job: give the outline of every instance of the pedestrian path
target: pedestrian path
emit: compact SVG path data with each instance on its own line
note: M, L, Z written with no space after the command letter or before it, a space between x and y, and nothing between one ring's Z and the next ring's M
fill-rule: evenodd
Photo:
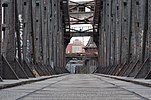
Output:
M26 84L33 83L34 82L46 80L52 78L60 77L68 74L59 74L57 75L43 76L39 77L26 79L12 80L3 80L3 82L0 82L0 89L3 89L12 87L21 85Z
M118 76L108 75L95 73L95 75L106 77L115 79L124 81L129 82L135 83L136 84L143 85L149 87L151 87L151 79L146 79L138 78L130 77Z
M31 83L33 84L28 84L15 87L11 88L3 89L0 90L0 100L151 100L151 88L149 87L133 84L135 83L127 82L123 81L105 77L100 76L92 74L69 74L71 75L61 76L63 77L52 78L47 80Z

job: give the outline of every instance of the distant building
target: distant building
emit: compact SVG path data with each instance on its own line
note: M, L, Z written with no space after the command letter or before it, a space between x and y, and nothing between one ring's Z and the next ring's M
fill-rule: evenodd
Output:
M98 50L96 44L94 42L92 37L91 36L87 44L84 48L85 50L85 54L88 56L93 56L98 55Z
M91 36L86 46L84 47L85 51L85 55L88 57L92 57L96 56L97 58L98 54L98 50L96 44L94 42L92 37ZM86 59L84 65L86 68L86 73L91 73L95 72L98 66L98 65L97 61L98 63L97 59Z
M80 53L85 53L84 48L83 50L84 45L80 40L76 39L75 39L72 44L69 44L66 49L66 54Z

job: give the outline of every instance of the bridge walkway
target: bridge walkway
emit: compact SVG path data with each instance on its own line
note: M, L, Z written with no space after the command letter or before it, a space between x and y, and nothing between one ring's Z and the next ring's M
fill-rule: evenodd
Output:
M142 85L138 85L133 83L114 79L92 74L69 74L71 75L66 75L61 77L53 78L47 80L36 82L29 84L18 86L10 88L2 89L0 91L0 100L150 100L151 98L151 88Z

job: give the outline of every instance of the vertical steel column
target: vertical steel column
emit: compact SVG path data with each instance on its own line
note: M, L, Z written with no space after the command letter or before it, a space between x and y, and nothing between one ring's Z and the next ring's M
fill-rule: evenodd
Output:
M100 17L100 19L99 19L101 23L100 22L98 27L99 29L99 35L100 33L99 38L99 52L98 50L99 54L100 58L99 56L100 62L99 60L100 64L100 65L97 72L101 72L101 74L103 70L102 69L106 67L106 60L105 45L105 39L104 41L105 35L105 18L104 20L105 16L105 1L102 2L103 4L102 3L103 7ZM103 58L105 59L102 59Z
M45 27L45 35L46 41L44 42L46 42L45 46L46 50L45 49L46 53L44 59L45 60L44 63L46 68L47 68L49 76L50 74L54 74L53 70L52 70L50 58L51 58L50 51L51 53L50 49L51 51L51 45L50 47L51 43L50 41L51 41L50 35L51 33L51 29L49 25L50 25L51 19L51 14L52 14L51 10L52 12L51 8L52 4L51 6L51 0L47 1L49 0L45 0L44 16L44 19L45 23L44 21Z
M23 19L23 61L27 61L27 59L30 60L28 52L29 52L28 49L29 51L29 46L28 46L30 42L28 37L30 33L30 28L29 30L30 23L29 25L30 18L31 14L30 16L30 11L28 10L32 10L30 8L30 1L28 0L23 0L22 6L23 4L22 8L22 12L21 15Z
M143 47L142 48L143 44L142 46L143 42L143 38L144 24L144 13L145 9L144 9L145 7L144 2L143 2L140 0L136 0L134 3L135 15L133 16L135 16L134 20L135 26L135 31L136 47L136 54L137 58L135 59L138 59L138 62L136 63L135 64L132 68L128 76L136 77L140 70L142 66L142 60L141 62L142 57L142 53Z
M103 25L101 24L99 24L99 30L100 28L99 35L100 33L99 38L99 49L98 49L100 61L98 62L100 62L100 66L99 67L98 72L100 72L102 67L103 67L104 63L103 65L104 60L103 62L104 59L100 59L103 58L103 49L104 51L103 46L103 41L102 43L103 36L102 38L103 34L102 36L103 32ZM101 17L103 17L103 13L104 13L102 10ZM103 18L101 19L100 17L100 19L102 22L103 23L102 19L103 21Z
M6 59L6 53L7 49L6 51L8 39L9 27L8 28L9 22L9 15L8 17L9 13L9 2L5 0L2 1L3 13L3 24L2 29L3 33L2 44L1 42L2 46L2 57L3 55L2 62L2 67L1 74L2 78L7 79L7 78L10 79L19 79L15 72L14 71L11 66ZM5 67L4 66L3 68L4 64L6 64ZM5 73L8 73L9 71L9 75Z
M52 68L54 69L54 40L53 42L54 38L54 11L55 13L54 8L54 4L53 0L51 0L50 3L51 6L50 11L50 29L51 27L50 34L51 32L50 37L50 47L52 47L52 49L50 49L50 60Z
M18 16L17 11L17 1L15 0L10 0L12 1L7 2L9 1L5 1L3 2L4 12L4 20L3 24L4 23L6 27L4 32L3 49L2 53L3 57L3 66L6 66L4 67L3 68L3 73L2 77L5 78L11 79L28 78L27 74L26 73L18 61L16 57L16 36L15 34L17 30L18 26L16 23L17 23ZM7 12L7 16L5 15Z
M148 40L147 40L149 35L147 34L149 33L148 30L148 20L149 22L148 17L148 11L149 13L148 8L149 8L148 5L148 0L144 0L146 1L142 3L143 5L143 11L145 12L141 12L144 14L142 14L143 18L142 23L143 23L142 28L143 32L142 33L142 42L141 46L142 44L141 57L141 65L138 71L135 76L135 78L145 78L149 71L150 71L149 62L150 64L149 60L149 56L147 52L147 46Z
M151 1L149 0L148 1L148 49L147 47L148 50L149 60L147 61L151 62L151 48L150 50L151 46L151 40L150 42L151 38ZM146 76L145 77L146 79L150 79L151 77L151 66L150 68L151 63L149 63L149 67L150 69Z
M2 49L2 44L1 46L2 42L2 28L0 30L0 81L2 81L2 77L1 79L2 73L2 57L1 53ZM0 8L0 27L2 27L2 6ZM1 0L0 1L0 5L2 5L2 2Z
M32 27L31 25L32 29L32 33L33 49L32 48L33 52L33 61L34 65L33 65L37 71L40 76L45 75L45 72L43 70L41 65L42 61L42 45L41 41L42 43L41 36L41 1L39 0L32 0L32 19L31 17L32 21Z
M34 45L35 43L34 48L35 51L34 52L35 59L34 57L35 61L35 62L33 63L38 64L41 62L41 44L40 37L41 39L40 35L41 31L41 25L40 27L41 23L41 18L40 17L41 13L40 15L41 11L40 13L40 7L41 3L40 0L34 0L32 1L33 5L32 3L33 7L33 13L32 11L33 15L33 22L34 36Z
M127 14L124 14L124 19L123 17L124 21L122 22L126 22L126 25L122 25L125 27L123 29L125 30L125 34L123 31L124 37L123 36L124 39L122 40L126 41L122 43L125 45L124 48L125 51L123 52L127 55L125 55L124 64L120 67L119 72L115 75L119 75L122 76L124 71L125 71L125 70L129 65L131 57L130 55L131 49L131 41L132 27L132 4L131 0L130 0L126 2L124 2L124 6L128 7L127 8L123 7L127 10L126 11L125 13Z
M53 70L54 66L53 55L53 48L54 50L53 45L53 28L54 30L53 25L54 25L53 22L54 21L53 18L54 18L53 13L54 15L53 8L53 1L51 0L47 3L48 5L48 13L47 11L48 15L48 46L47 44L48 48L48 60L49 66L51 70L52 74L55 74L55 71Z
M129 64L127 65L126 66L126 67L123 72L124 77L125 76L128 76L129 72L133 69L133 65L134 67L138 61L136 54L136 49L137 49L136 45L135 26L136 25L135 21L136 15L135 17L136 13L135 7L136 9L135 4L136 4L134 0L129 1L132 3L130 3L131 7L130 5L131 10L130 8L130 13L129 18L130 16L129 21L130 21L129 24L130 22L129 31L129 46L128 50L130 50L128 52L129 56L128 54L129 58L128 56L129 60L128 59Z
M116 33L116 10L113 9L116 9L116 1L112 1L111 4L112 5L111 8L112 9L111 12L111 66L109 67L115 66L115 49L116 43L115 39Z
M106 51L107 61L106 59L107 63L107 67L111 66L110 65L110 45L111 47L110 42L111 42L110 39L111 41L110 32L111 28L110 30L111 15L111 1L110 0L106 0L106 40L105 38L106 44Z
M22 3L22 7L18 9L21 9L20 13L19 11L20 17L22 20L23 27L21 28L23 29L22 33L23 31L22 35L23 33L22 38L23 38L22 41L23 45L22 43L22 62L21 62L24 69L29 77L35 77L34 70L30 64L32 62L31 59L32 61L31 56L31 51L32 41L30 40L31 30L31 1L29 0L22 0L21 5Z
M54 68L56 71L57 63L57 39L56 41L57 37L57 4L58 0L53 0L52 6L53 4L52 8L53 6L53 13L54 11L53 16L53 20L52 18L53 22L52 28L53 30L52 29L53 34L52 32L53 36L52 35L53 39L53 41L52 39L53 43L53 53L52 51L53 55Z
M143 33L142 38L143 36L142 41L142 49L141 56L142 54L141 59L142 64L145 60L145 57L146 53L145 55L146 47L147 36L148 30L148 0L145 0L145 4L144 7L145 5L144 9L144 13L145 11L143 18L144 16L144 20L143 24L145 24L143 26L144 30L143 28Z
M47 10L46 1L44 0L42 2L41 0L40 10L41 8L40 13L41 11L41 17L40 15L41 21L41 32L40 36L41 40L41 51L40 49L41 55L41 62L40 66L41 66L45 74L48 75L49 73L46 66L47 60L47 50L46 52L47 48L46 44L47 40L46 36L47 34L46 35L47 31L47 20L46 22L47 16L47 12L46 14Z

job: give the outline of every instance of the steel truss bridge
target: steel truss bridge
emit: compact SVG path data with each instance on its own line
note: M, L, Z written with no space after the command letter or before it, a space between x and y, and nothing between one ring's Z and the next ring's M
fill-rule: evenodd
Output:
M71 37L76 36L92 36L98 48L99 53L98 60L98 68L97 72L100 73L119 76L124 76L138 78L150 79L151 77L151 13L151 0L97 0L81 3L73 2L66 0L0 0L1 7L0 8L0 33L0 50L1 54L0 59L0 71L1 81L4 79L21 79L32 78L38 76L42 76L55 74L66 73L67 71L65 68L66 61L65 54L65 50L67 46L70 41ZM92 28L87 30L80 30L72 29L70 25L78 25L81 24L88 24L92 25ZM77 12L77 14L73 13L72 10L80 6L88 7L92 12L88 13L89 17L86 12L83 13ZM82 19L76 16L78 14L84 14L88 17Z

